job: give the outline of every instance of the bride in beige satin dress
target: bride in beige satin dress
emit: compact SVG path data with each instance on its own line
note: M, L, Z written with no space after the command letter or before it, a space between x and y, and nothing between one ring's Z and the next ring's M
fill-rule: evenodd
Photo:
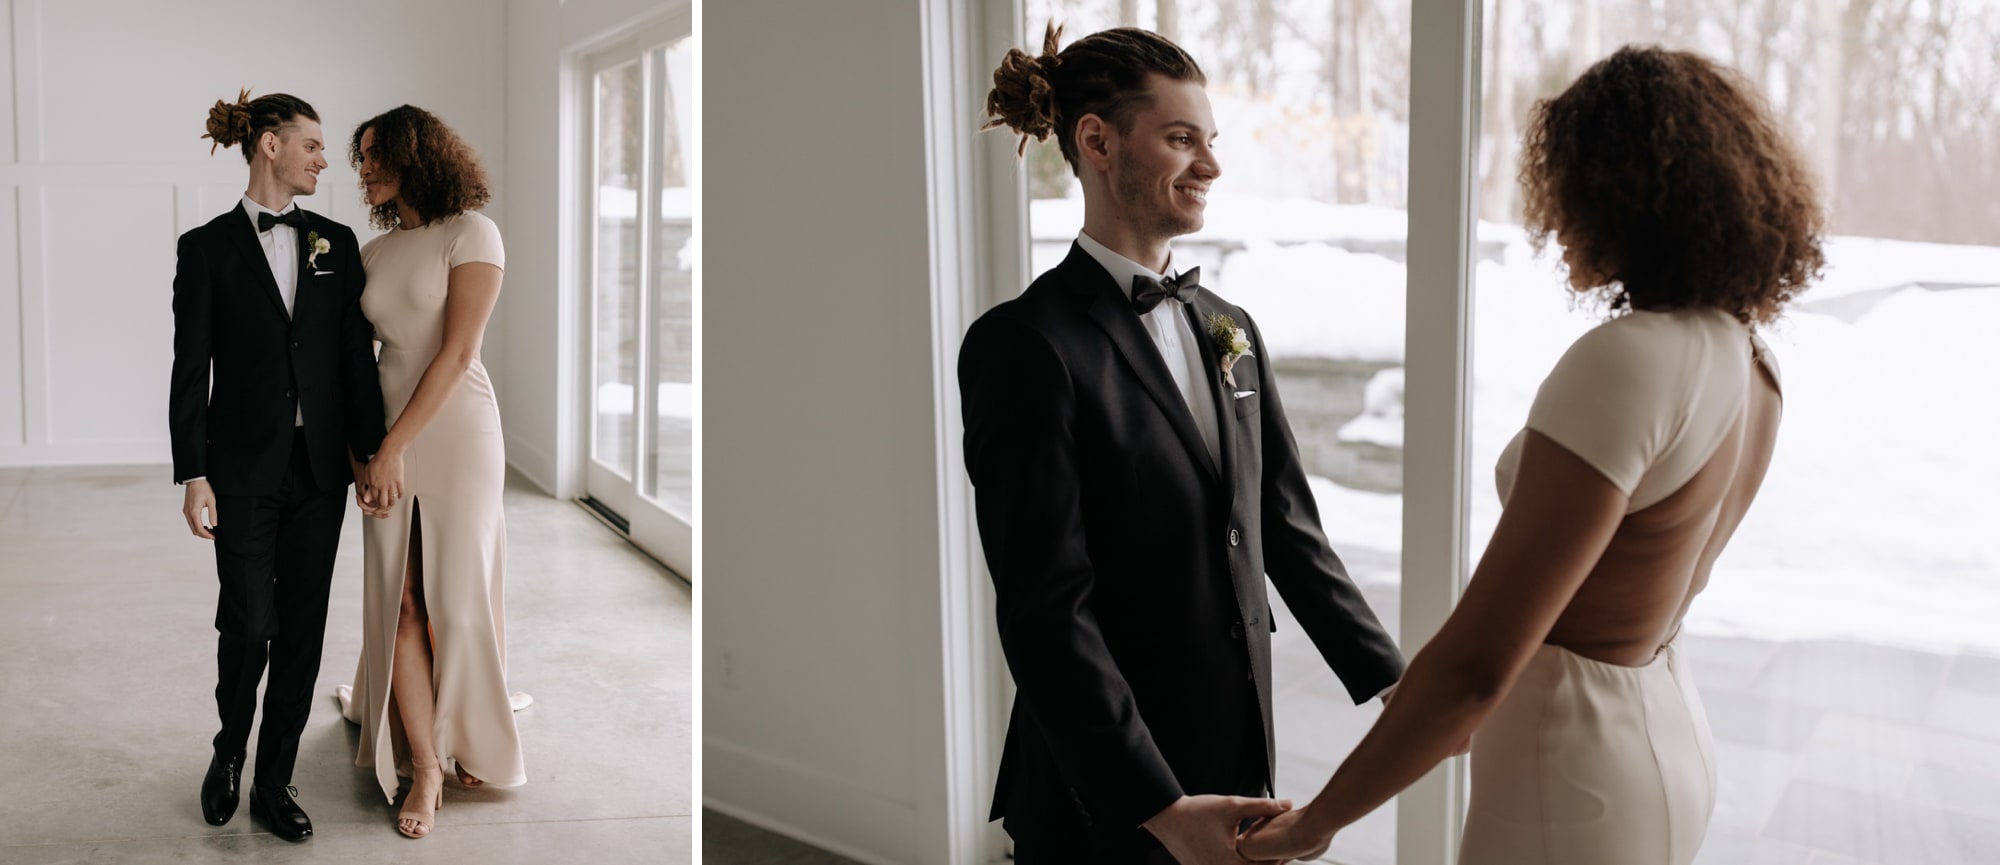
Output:
M377 518L364 522L364 645L347 712L362 727L356 765L373 768L384 795L394 803L400 773L413 779L398 820L399 832L421 839L431 831L448 766L464 785L518 786L527 780L506 682L503 587L506 552L502 493L505 465L499 411L478 348L503 280L504 250L495 223L475 211L489 196L476 155L435 116L405 105L361 124L350 147L376 226L391 229L362 247L368 281L361 302L382 346L378 365L390 432L367 469L366 505Z
M1505 449L1497 470L1503 513L1457 608L1412 662L1377 722L1312 802L1240 835L1238 850L1248 860L1314 858L1334 835L1408 786L1471 739L1472 789L1458 862L1465 865L1689 865L1699 850L1714 808L1716 772L1712 737L1690 672L1675 645L1683 617L1756 496L1773 454L1782 405L1777 367L1753 327L1771 322L1820 269L1823 214L1809 171L1759 95L1739 75L1691 53L1628 47L1590 68L1566 92L1534 107L1520 159L1527 228L1537 247L1556 234L1574 290L1607 301L1617 316L1578 339L1540 388L1521 434Z

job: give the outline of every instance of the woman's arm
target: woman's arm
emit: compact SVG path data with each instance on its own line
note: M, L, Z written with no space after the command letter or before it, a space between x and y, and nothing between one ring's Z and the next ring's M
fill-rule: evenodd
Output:
M503 275L502 268L487 262L467 262L451 268L448 279L444 332L441 347L423 374L411 398L383 440L382 447L368 465L369 480L380 506L391 506L403 497L402 455L443 406L462 375L478 355L487 321L497 301Z
M1416 655L1378 721L1309 805L1257 828L1242 838L1241 853L1251 859L1276 859L1325 846L1323 841L1402 791L1454 751L1502 701L1587 576L1591 573L1624 517L1628 497L1588 463L1537 431L1529 430L1523 444L1517 480L1492 537L1461 600L1433 640Z

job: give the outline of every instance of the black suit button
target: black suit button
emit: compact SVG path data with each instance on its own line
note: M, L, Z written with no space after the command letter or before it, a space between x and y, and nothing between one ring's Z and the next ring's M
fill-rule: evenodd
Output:
M300 348L300 343L296 340L291 342L291 348L296 350Z
M1244 628L1242 622L1237 622L1231 624L1230 635L1232 639L1242 639L1244 636Z
M1232 547L1240 545L1240 534L1238 530L1232 528L1229 532L1228 537L1228 542Z
M291 389L287 389L285 393L285 397L289 399L295 397L295 391Z

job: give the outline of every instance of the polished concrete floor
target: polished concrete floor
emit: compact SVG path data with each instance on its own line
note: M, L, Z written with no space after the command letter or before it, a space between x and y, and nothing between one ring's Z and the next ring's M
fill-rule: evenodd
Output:
M693 612L690 586L625 543L573 503L552 499L511 477L506 496L509 543L507 584L510 684L536 701L517 715L530 780L523 788L468 791L449 781L434 835L419 842L403 839L369 772L352 766L358 730L342 720L330 691L351 678L360 648L360 516L350 510L335 575L324 662L294 781L317 835L300 845L283 842L249 819L246 806L224 827L209 827L201 818L196 796L215 729L213 616L216 588L211 548L189 534L179 513L181 494L164 466L0 470L0 804L0 861L16 865L67 863L285 863L289 862L668 863L693 861Z

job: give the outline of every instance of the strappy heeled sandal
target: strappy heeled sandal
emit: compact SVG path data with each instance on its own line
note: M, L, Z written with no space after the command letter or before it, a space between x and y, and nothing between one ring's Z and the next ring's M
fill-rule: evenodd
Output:
M441 807L443 780L441 769L437 764L428 767L412 766L412 785L405 799L404 808L398 815L397 830L406 837L418 840L428 836L434 827L435 811ZM418 788L420 773L435 773L438 778L436 792L430 797L429 813L412 810L412 806L418 801Z

